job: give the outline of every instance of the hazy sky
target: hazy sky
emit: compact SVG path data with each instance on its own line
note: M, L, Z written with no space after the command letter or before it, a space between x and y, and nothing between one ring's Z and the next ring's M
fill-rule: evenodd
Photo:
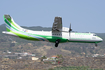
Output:
M105 33L105 0L0 0L0 25L4 23L3 16L4 14L8 14L11 15L16 23L21 26L37 26L48 27L52 27L52 25L54 21L54 17L57 16L61 16L62 18L63 26L65 27L69 27L71 21L73 31L84 32L90 32L101 33Z

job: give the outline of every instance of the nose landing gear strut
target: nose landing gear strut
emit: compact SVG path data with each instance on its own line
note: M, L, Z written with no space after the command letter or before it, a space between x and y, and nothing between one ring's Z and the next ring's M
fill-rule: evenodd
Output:
M96 48L97 47L97 43L95 43Z

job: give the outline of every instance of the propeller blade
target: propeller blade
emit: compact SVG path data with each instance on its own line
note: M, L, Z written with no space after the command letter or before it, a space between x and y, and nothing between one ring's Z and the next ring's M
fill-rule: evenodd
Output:
M71 27L71 23L70 22L69 32L72 31Z
M71 30L72 32L71 26L71 22L70 24L69 31L69 37L70 35Z

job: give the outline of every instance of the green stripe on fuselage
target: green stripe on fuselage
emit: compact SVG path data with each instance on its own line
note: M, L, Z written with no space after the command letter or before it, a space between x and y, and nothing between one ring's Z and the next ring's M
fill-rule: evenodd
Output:
M82 43L98 43L102 41L81 41L83 40L78 41L74 40L76 41L67 41L70 42Z
M89 33L75 33L75 35L92 35Z
M36 38L32 37L19 33L12 31L10 32L16 35L21 38L29 40L41 41Z
M69 41L65 38L53 36L49 36L41 35L35 35L41 37L42 37L46 39L50 42L54 42L58 39L60 39L60 43L63 43Z

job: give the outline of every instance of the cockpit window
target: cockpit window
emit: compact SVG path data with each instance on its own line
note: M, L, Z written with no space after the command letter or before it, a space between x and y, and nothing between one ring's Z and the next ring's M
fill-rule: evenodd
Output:
M93 36L98 36L95 34L93 34Z

